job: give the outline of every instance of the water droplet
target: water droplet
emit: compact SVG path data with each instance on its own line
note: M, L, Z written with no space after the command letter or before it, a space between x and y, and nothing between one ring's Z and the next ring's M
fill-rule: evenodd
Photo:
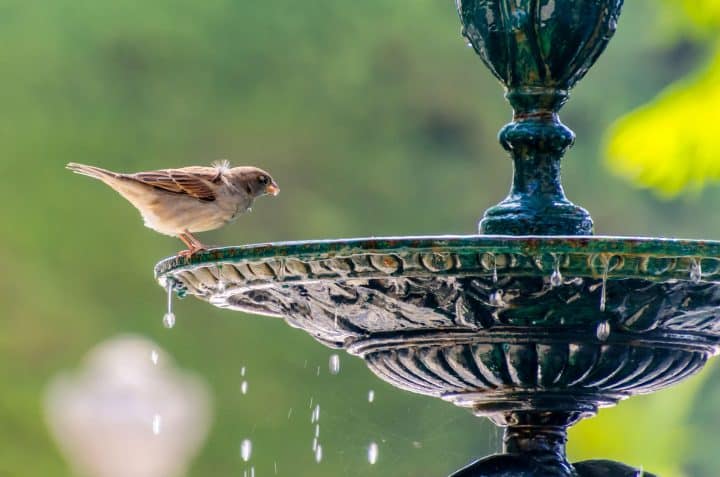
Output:
M319 421L320 415L320 407L318 403L314 409L311 416L311 423L315 423Z
M602 258L604 269L603 267L602 283L601 290L600 307L600 311L603 312L606 310L606 303L607 297L606 292L608 275L609 263L609 259L606 255L601 255L601 260Z
M334 354L330 356L329 363L329 369L331 374L336 375L340 372L340 358L338 354Z
M171 312L167 312L163 317L163 324L165 328L170 329L174 327L176 320L175 314Z
M152 350L151 353L151 360L153 364L153 365L157 365L159 360L159 355L157 351L156 350Z
M246 381L242 381L241 386L241 392L243 395L247 394L248 388L248 382Z
M241 442L240 451L240 453L242 458L245 462L249 461L252 451L252 444L251 440L247 439L246 439Z
M497 264L497 259L495 255L494 254L492 255L493 259L492 279L493 283L497 283L498 279Z
M255 477L255 472L254 467L251 467L250 472L250 477Z
M498 307L503 307L506 305L502 298L503 296L503 291L504 290L500 289L490 294L489 298L489 302L491 306Z
M314 438L312 442L312 450L315 451L317 450L318 444L318 438Z
M322 459L322 446L318 444L315 450L315 459L317 463L320 463Z
M287 418L288 420L290 419L293 412L293 408L290 408L288 412Z
M276 461L275 460L273 464L274 466L274 470L276 476L278 473L278 466Z
M315 431L315 437L318 438L319 438L320 428L319 424L316 424Z
M701 282L702 276L702 270L700 260L693 258L690 270L690 278L692 282L697 283Z
M472 46L473 46L471 42L468 41L467 43L467 47L472 48Z
M373 442L369 445L367 453L368 460L371 465L376 463L378 458L378 452L379 452L377 443Z
M375 394L374 390L370 390L368 393L368 402L370 403L374 402Z
M413 441L412 445L413 445L414 448L418 449L423 447L422 443L418 441Z
M317 368L316 374L318 375L316 376L320 376L321 368L319 365Z
M166 279L167 287L167 311L163 318L163 325L168 329L172 328L175 324L175 316L172 310L172 295L174 286L174 282L168 278Z
M154 435L159 435L161 431L162 419L160 415L156 413L153 417L152 426L152 430Z
M247 367L243 366L240 371L240 375L244 377L246 373L246 368Z
M551 287L557 287L563 284L563 278L560 269L560 260L556 255L555 259L553 271L551 275L550 280Z
M609 321L603 321L598 324L596 331L597 338L601 341L605 341L609 338L611 331L611 327Z

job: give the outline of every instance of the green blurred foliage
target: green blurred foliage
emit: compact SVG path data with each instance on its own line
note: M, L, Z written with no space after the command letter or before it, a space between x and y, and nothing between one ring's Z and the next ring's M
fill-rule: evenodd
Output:
M136 211L100 184L71 174L62 168L70 160L126 171L206 163L222 158L269 169L284 191L278 198L259 200L254 212L234 225L204 236L209 243L231 244L279 240L383 235L473 233L482 211L507 193L511 167L495 136L510 115L498 85L462 41L452 3L423 0L402 3L373 0L358 2L277 0L273 2L193 1L115 2L8 0L0 5L0 136L4 150L0 166L0 260L4 273L0 275L0 476L63 476L71 474L45 429L42 406L46 382L59 371L77 366L85 352L101 340L129 331L155 339L185 367L203 376L213 390L215 419L209 440L190 473L197 476L241 475L244 468L238 449L241 439L252 437L257 475L269 475L276 460L282 475L311 476L443 476L474 458L499 448L498 433L491 425L447 404L401 392L377 380L356 358L344 357L341 374L331 377L326 370L330 351L278 320L262 319L216 309L190 298L177 304L178 325L171 332L161 328L164 294L152 279L152 264L179 249L182 244L143 228ZM705 52L695 42L667 41L657 0L629 1L617 36L604 57L574 93L562 116L579 137L564 166L565 188L572 199L592 210L599 233L719 237L720 218L697 203L663 203L606 175L598 155L600 134L616 117L646 102L699 63ZM704 469L699 462L718 453L695 455L684 450L707 444L710 431L695 424L694 388L715 389L720 379L712 369L699 381L605 411L576 430L571 448L572 458L609 457L678 475L683 468ZM318 466L311 455L310 397L323 406L322 435L325 458ZM372 439L380 442L380 461L371 468L365 461L365 448ZM239 392L241 367L246 365L250 387L247 397ZM701 192L707 203L720 200L717 190ZM367 390L376 389L375 404L366 403ZM688 447L668 445L681 435ZM719 413L706 408L705 421Z
M625 116L614 125L610 133L607 146L608 165L614 172L643 187L650 188L663 197L673 197L685 191L698 192L709 182L717 182L720 178L720 168L716 160L720 153L720 128L716 123L716 113L720 107L720 3L714 0L686 0L682 2L673 2L668 11L672 11L678 29L696 36L699 42L707 42L710 60L700 73L688 79L684 79L670 86L648 104Z

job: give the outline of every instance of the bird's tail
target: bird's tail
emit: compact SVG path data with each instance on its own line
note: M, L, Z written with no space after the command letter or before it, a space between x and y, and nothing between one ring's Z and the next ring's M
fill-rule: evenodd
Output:
M111 177L115 178L119 176L117 173L104 169L94 166L75 163L71 162L66 165L66 168L78 174L102 180Z

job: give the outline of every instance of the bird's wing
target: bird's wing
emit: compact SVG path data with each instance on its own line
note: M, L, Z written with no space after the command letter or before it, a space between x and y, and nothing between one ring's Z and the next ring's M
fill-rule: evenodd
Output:
M170 169L136 173L126 175L125 177L165 191L187 195L203 201L216 201L216 187L213 186L220 183L221 175L221 171L216 168L204 167L187 167L179 169Z

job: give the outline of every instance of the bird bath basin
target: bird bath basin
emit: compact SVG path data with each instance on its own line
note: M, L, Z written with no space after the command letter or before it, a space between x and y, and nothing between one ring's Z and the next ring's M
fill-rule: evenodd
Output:
M182 295L193 295L218 307L281 318L327 345L361 357L378 377L402 389L447 400L505 427L504 453L484 458L455 473L454 477L507 476L636 476L643 472L620 463L600 460L569 464L564 453L568 426L628 397L665 388L699 371L720 346L720 242L594 236L590 213L567 200L560 182L560 159L575 137L557 115L574 84L581 79L599 56L615 31L623 0L457 0L465 38L506 89L506 96L515 111L513 121L500 132L500 141L514 162L513 186L507 198L487 211L480 223L480 235L354 239L334 241L272 243L212 249L189 257L172 257L157 264L155 272L160 284Z

